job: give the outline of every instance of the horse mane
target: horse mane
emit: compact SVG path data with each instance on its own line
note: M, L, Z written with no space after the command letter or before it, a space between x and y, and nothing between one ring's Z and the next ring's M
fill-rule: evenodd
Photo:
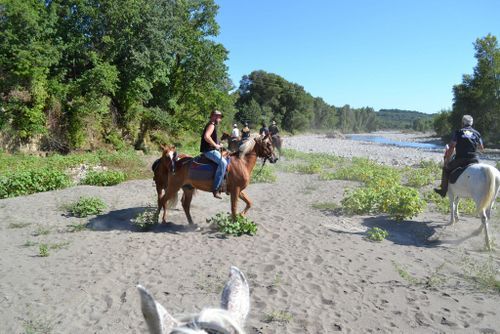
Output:
M169 334L204 334L208 333L227 334L244 334L243 330L233 318L230 312L224 309L212 308L207 308L202 310L199 314L187 317L180 322L183 324L175 328Z

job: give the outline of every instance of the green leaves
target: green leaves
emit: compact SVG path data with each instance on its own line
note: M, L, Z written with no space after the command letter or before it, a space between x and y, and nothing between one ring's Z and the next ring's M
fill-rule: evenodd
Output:
M77 201L69 205L68 210L71 215L82 218L87 216L99 214L99 213L103 212L106 207L106 205L100 198L96 197L87 196L83 196Z
M249 218L238 215L237 216L235 221L233 221L231 215L228 213L217 213L216 216L206 219L206 222L210 224L215 224L220 232L231 235L238 236L245 234L251 235L255 235L257 231L257 225L252 221Z

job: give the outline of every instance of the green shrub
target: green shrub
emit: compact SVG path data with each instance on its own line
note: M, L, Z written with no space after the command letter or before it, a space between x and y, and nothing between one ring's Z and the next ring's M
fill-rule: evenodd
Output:
M158 217L157 208L151 206L149 207L148 207L142 212L136 215L136 217L132 219L132 223L136 226L140 228L142 230L147 230L151 228L153 226L158 224Z
M237 236L241 236L242 234L255 235L257 231L257 227L255 223L248 218L238 215L235 221L232 220L231 214L227 213L217 213L216 216L206 219L207 223L216 225L219 231L223 233Z
M272 183L276 182L277 178L274 167L267 165L265 165L262 169L259 167L253 169L251 177L251 183Z
M118 171L103 171L99 172L91 171L87 173L84 179L82 179L80 183L84 185L105 186L109 186L118 184L122 182L126 179L126 175L122 172Z
M86 217L91 215L95 215L103 212L107 205L99 198L95 197L85 197L80 197L80 198L77 202L70 204L68 210L71 215L78 217Z
M12 172L0 177L0 198L12 197L53 190L64 188L71 184L69 177L61 171L45 169L33 170L23 170Z
M39 247L39 256L42 257L48 257L49 255L48 249L48 245L46 244L40 244Z
M343 210L348 214L369 214L386 213L395 220L400 221L414 217L423 211L425 207L425 202L420 198L419 194L415 189L398 185L387 187L370 187L358 188L353 191L348 191L342 202Z
M433 203L438 211L443 214L450 214L450 204L449 199L447 196L443 198L432 190L427 192L426 192L424 196L427 201ZM477 214L477 210L474 201L471 199L460 199L459 204L459 213L462 214L473 216Z
M368 240L379 242L387 238L389 234L387 231L382 229L378 227L371 227L367 232L367 239L370 239Z

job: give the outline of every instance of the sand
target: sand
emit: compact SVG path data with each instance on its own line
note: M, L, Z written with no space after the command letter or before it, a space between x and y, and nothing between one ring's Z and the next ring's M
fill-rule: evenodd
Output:
M248 216L258 224L257 236L225 237L207 227L205 219L229 208L229 196L217 201L209 193L198 193L193 200L192 216L200 229L190 229L180 206L169 214L170 224L160 226L149 232L138 232L129 221L149 204L154 203L155 191L151 180L129 181L113 187L78 186L62 190L0 200L0 333L147 333L140 309L136 284L145 285L172 314L189 314L208 306L218 306L223 285L231 264L239 267L250 279L251 309L245 326L247 333L500 333L500 293L469 279L487 271L479 266L489 264L494 276L500 266L500 251L484 252L484 236L467 237L479 227L479 219L466 216L454 227L443 232L440 243L428 241L429 237L441 229L449 217L428 210L410 221L396 223L383 216L345 216L312 208L313 203L340 202L346 189L359 184L345 181L320 181L316 175L302 175L279 172L275 184L251 184L247 192L254 205ZM314 135L287 138L285 146L305 150L322 149L341 155L375 156L374 147L384 151L388 163L401 160L395 151L384 146L370 144L371 150L365 151L366 144L345 139L340 146ZM76 200L83 195L100 197L109 205L103 214L87 218L67 217L63 206ZM386 240L376 244L365 239L365 231L372 226L382 227L391 233ZM70 233L67 226L89 222L91 229ZM47 257L39 257L39 243L54 245ZM491 225L494 237L500 241L500 230L497 213ZM423 158L433 159L435 153L421 151Z

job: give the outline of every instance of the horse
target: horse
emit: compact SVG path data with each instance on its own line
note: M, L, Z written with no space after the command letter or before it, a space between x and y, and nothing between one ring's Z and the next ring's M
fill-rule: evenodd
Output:
M281 156L282 150L283 139L278 135L280 134L274 134L276 135L272 135L272 143L274 148L278 150L279 155Z
M488 221L491 217L491 213L495 200L499 193L500 185L500 173L495 167L482 163L478 163L467 166L456 182L449 184L447 193L450 203L450 220L448 225L453 225L459 220L458 205L460 198L472 198L475 203L477 211L481 218L482 225L475 234L479 234L484 228L485 234L485 245L488 250L492 251L492 246L489 233Z
M166 309L158 302L157 302L149 291L141 285L137 285L139 292L141 304L141 309L150 333L157 334L244 334L244 326L250 307L249 285L245 276L237 267L231 266L229 278L224 287L221 297L221 308L207 308L202 310L199 314L184 318L179 320L170 315Z
M228 150L232 152L235 152L239 150L240 142L241 141L237 138L234 138L230 136L230 134L223 132L222 136L221 137L221 141L227 140L228 144Z
M275 157L273 147L269 136L260 136L252 139L248 140L242 144L239 151L230 154L230 161L228 165L228 169L226 187L226 193L231 194L231 211L233 220L236 220L238 199L242 199L247 205L240 214L244 216L251 207L251 201L243 190L248 186L251 177L252 171L256 164L258 157L264 158L264 164L268 159L272 164L279 160ZM162 222L166 224L167 212L167 207L166 202L176 202L178 192L182 187L183 193L181 201L187 219L190 225L194 223L190 213L190 206L195 189L210 192L212 191L213 178L201 179L193 179L189 177L189 172L193 159L189 157L185 157L180 159L174 160L175 174L170 168L168 171L168 182L166 195L161 198L158 208L158 214L162 206L164 208ZM164 154L167 162L171 160Z

